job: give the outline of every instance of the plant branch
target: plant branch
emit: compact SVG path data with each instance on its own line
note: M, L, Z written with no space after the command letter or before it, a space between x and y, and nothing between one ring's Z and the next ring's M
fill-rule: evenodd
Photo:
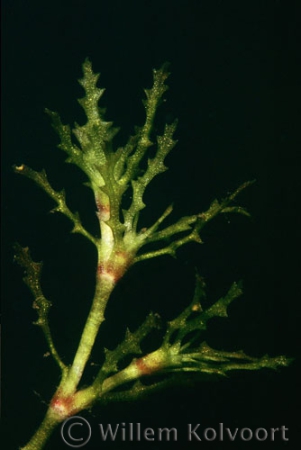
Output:
M130 400L167 386L183 379L185 372L193 372L197 377L209 374L224 376L231 370L255 370L263 368L275 369L288 364L292 361L284 356L254 358L240 351L232 352L212 349L204 340L200 340L209 320L214 317L227 317L227 306L242 293L240 283L233 283L226 295L204 310L201 303L205 296L205 283L197 273L195 290L191 303L175 318L167 323L165 333L158 348L144 355L140 346L144 338L159 325L159 316L151 312L142 324L133 332L126 328L124 340L113 350L104 349L104 363L90 386L80 389L80 383L93 349L100 327L105 319L106 305L117 283L134 263L164 255L175 256L178 248L190 242L202 243L200 232L207 223L221 213L237 213L250 216L246 209L233 204L238 194L253 182L245 183L221 201L214 200L205 212L185 217L160 230L162 224L174 209L170 205L151 227L137 230L140 211L144 208L143 196L147 187L155 176L166 170L164 160L176 143L173 137L177 122L165 125L163 135L156 136L156 145L151 142L155 139L154 121L157 109L167 88L165 82L169 74L165 65L153 72L153 86L145 91L145 121L142 127L136 128L135 135L130 137L126 145L114 150L113 139L118 130L104 119L105 110L97 105L105 90L97 87L99 74L93 72L91 63L87 58L83 65L83 77L79 82L86 92L79 102L88 118L84 125L75 124L73 131L68 125L64 125L57 113L46 110L60 139L59 147L69 155L66 161L77 165L88 177L88 185L93 191L101 235L99 239L95 238L84 228L77 213L73 213L67 205L64 191L56 192L50 184L45 171L38 172L24 165L15 166L15 172L24 175L37 183L57 203L54 212L60 212L70 219L73 224L72 232L80 233L96 246L98 256L95 274L95 289L93 301L72 363L69 368L64 364L55 348L49 326L48 315L51 303L43 294L40 283L42 264L32 261L28 249L17 245L15 259L25 270L25 282L32 292L34 299L33 306L39 315L36 324L42 328L52 355L62 372L61 381L52 398L44 420L24 450L41 450L56 425L84 409L91 408L96 401ZM123 196L127 190L132 197L128 204ZM145 252L144 245L159 243L158 247L150 246ZM153 144L154 151L151 159L148 151ZM149 377L145 385L140 381L145 377ZM121 210L123 204L129 205L127 210ZM122 369L129 359L130 363Z
M25 271L24 281L31 291L34 297L33 308L38 312L38 320L34 323L39 326L40 326L43 331L51 353L58 365L63 372L67 370L67 366L62 361L55 347L49 326L48 315L51 303L43 294L40 284L41 273L42 267L42 263L34 262L31 258L28 246L25 249L16 243L14 247L15 251L15 260Z
M161 99L163 95L168 88L168 86L164 84L165 80L169 77L169 73L167 70L167 64L164 64L159 70L153 69L153 85L151 89L145 89L146 98L143 102L144 106L145 106L146 116L145 122L142 128L137 130L138 139L136 150L127 160L127 167L125 173L119 181L120 184L126 184L133 179L141 161L147 150L152 144L150 137L156 112Z
M140 346L141 341L155 328L159 327L160 318L158 314L150 313L142 324L132 333L127 327L124 339L115 349L111 350L105 349L105 361L100 370L93 384L94 387L99 391L101 391L101 384L109 375L118 371L118 363L128 355L141 355L142 353Z
M20 166L14 166L15 172L21 174L34 181L56 202L58 206L53 209L52 212L59 212L63 214L69 218L73 222L74 226L71 233L79 233L83 235L96 246L98 241L82 226L78 213L74 214L68 207L66 203L65 194L64 190L58 192L53 189L50 184L47 177L45 170L38 172L23 164Z

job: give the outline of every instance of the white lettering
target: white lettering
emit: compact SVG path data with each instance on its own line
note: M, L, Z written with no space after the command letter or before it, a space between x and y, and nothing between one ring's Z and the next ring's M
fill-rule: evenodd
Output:
M102 424L99 424L101 437L103 441L106 441L108 437L113 441L115 441L119 427L119 424L117 424L114 431L113 432L111 424L107 425L106 429L104 431L104 428Z
M261 441L263 441L267 439L268 435L268 433L266 429L264 428L257 428L255 431L255 436L256 440ZM263 432L264 436L263 437L259 437L259 432Z
M170 441L170 434L173 433L173 441L177 441L177 429L175 428L159 428L158 431L158 440L161 441L162 441L162 436L163 432L166 432L167 436L165 440L168 441Z
M154 430L151 428L146 428L143 433L145 440L150 441L154 441Z
M197 429L199 428L200 424L197 424L192 431L192 424L188 424L188 440L191 441L192 441L192 434L197 441L201 441L201 439L196 432Z
M232 434L231 430L228 428L226 428L226 432L227 432L231 441L234 441L238 432L238 428L236 428L233 435Z
M217 434L215 430L216 429L210 428L206 428L204 431L204 438L208 441L212 441L216 439ZM210 437L208 437L208 432L209 432L213 435Z
M219 423L219 440L222 441L223 441L223 431L224 431L223 427L223 423Z
M240 436L243 441L248 441L252 439L253 435L253 433L251 429L247 428L242 428L240 432ZM245 436L245 432L247 432L248 436L246 438Z
M274 441L274 433L277 431L279 431L279 428L271 428L271 441Z
M281 425L281 429L280 427L282 434L281 432L282 436L281 435L282 439L282 440L287 441L289 441L289 438L286 438L285 435L285 431L288 431L288 427L287 429L284 425L282 427Z

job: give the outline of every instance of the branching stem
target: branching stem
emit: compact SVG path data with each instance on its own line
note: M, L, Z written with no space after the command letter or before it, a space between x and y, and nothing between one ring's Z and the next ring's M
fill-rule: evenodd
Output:
M207 211L182 218L161 230L161 225L174 209L170 205L149 229L139 227L139 214L145 206L143 199L146 188L155 177L166 170L164 160L177 142L173 137L177 123L166 124L162 135L154 136L154 121L157 109L167 88L165 82L168 76L166 65L153 72L153 86L145 91L145 122L129 140L125 146L114 151L113 139L118 130L104 119L104 111L97 106L104 90L97 87L98 74L93 73L91 62L87 59L83 65L83 78L79 81L86 93L79 101L88 120L84 125L75 124L73 130L62 122L58 114L47 110L60 139L59 148L68 154L67 162L77 165L88 177L87 185L93 190L97 218L99 222L100 238L96 238L84 228L78 214L72 212L67 205L64 191L58 192L53 189L47 178L45 170L38 172L23 164L14 168L15 172L24 175L37 183L57 205L52 211L62 213L73 222L73 232L82 234L96 247L98 258L95 273L95 290L94 297L71 367L65 365L55 347L50 330L48 315L51 303L44 295L40 284L42 264L32 261L28 248L16 247L16 260L25 270L25 281L34 296L33 306L39 315L36 324L42 328L51 354L61 370L61 380L50 402L44 421L23 450L42 450L55 426L84 409L90 408L98 401L105 403L112 400L133 399L183 379L183 374L187 372L225 376L231 370L256 370L264 367L273 369L289 364L290 360L284 356L255 358L247 356L242 352L227 352L210 348L206 342L197 343L201 332L206 330L208 320L214 317L227 317L227 306L242 293L239 283L233 283L227 294L204 311L201 302L205 296L203 279L197 274L196 289L191 303L179 316L167 323L160 345L145 356L141 349L141 341L155 328L162 325L158 315L151 313L136 331L127 330L123 341L113 350L104 349L104 362L90 386L82 388L80 384L98 334L99 329L104 320L107 303L115 286L134 263L168 254L175 257L177 249L191 242L202 243L200 233L203 227L216 216L223 213L235 213L249 215L245 209L232 203L240 192L252 183L244 183L238 189L221 201L214 200ZM142 384L142 378L159 374L170 377L147 385ZM125 357L130 358L129 365L120 371L120 364ZM127 209L121 210L126 192L130 200ZM151 146L157 146L153 156L149 152ZM155 243L159 248L151 247Z

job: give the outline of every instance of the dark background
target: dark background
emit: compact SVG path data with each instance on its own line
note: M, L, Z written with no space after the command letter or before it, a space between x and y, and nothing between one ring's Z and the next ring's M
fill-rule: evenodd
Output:
M221 198L247 179L258 181L238 198L252 214L251 220L238 216L220 217L203 232L203 246L192 245L179 251L177 259L164 258L144 263L132 269L118 286L107 312L107 319L100 334L101 343L112 347L120 340L127 325L133 330L151 309L169 320L191 299L195 266L207 280L209 304L224 294L234 280L244 280L244 296L231 305L228 320L212 320L206 338L209 345L227 350L243 349L253 356L284 354L291 357L299 356L300 292L300 217L299 196L300 182L299 137L300 91L297 11L294 2L280 1L163 0L141 1L78 1L45 2L2 1L2 72L3 136L2 171L3 321L2 408L4 449L15 449L27 441L41 420L58 380L58 372L52 358L44 358L47 348L41 331L31 324L37 316L31 307L32 297L21 281L21 271L13 262L12 244L16 241L30 246L34 259L44 261L43 289L53 304L50 318L56 343L65 361L69 363L77 345L93 293L95 257L93 249L81 236L70 235L70 223L63 216L47 214L54 204L30 181L13 174L11 165L25 163L36 169L46 168L54 189L66 188L68 205L81 213L83 222L93 233L97 233L92 195L82 184L85 178L76 168L63 164L64 154L56 148L58 140L43 111L45 107L59 111L65 123L83 122L84 116L76 100L83 94L76 80L81 77L81 64L88 55L95 71L101 72L100 85L107 88L101 104L107 106L107 117L121 128L115 145L124 143L135 125L143 123L142 88L151 86L151 69L169 60L171 66L170 87L156 123L156 132L161 133L163 121L180 120L176 135L179 142L166 161L170 170L156 179L144 198L147 205L140 226L147 226L173 201L175 218L205 210L214 198ZM202 429L222 423L229 427L288 427L290 441L286 443L278 439L272 448L297 448L300 398L298 394L298 358L289 368L278 371L238 372L223 380L199 382L189 374L187 387L172 388L135 403L117 404L83 413L96 430L98 423L140 422L146 427L176 426L179 431L179 443L101 443L96 434L87 448L184 448L214 447L249 448L269 446L269 442L187 442L184 432L188 423L200 423ZM46 449L65 449L57 429ZM99 362L101 353L94 352L92 361Z

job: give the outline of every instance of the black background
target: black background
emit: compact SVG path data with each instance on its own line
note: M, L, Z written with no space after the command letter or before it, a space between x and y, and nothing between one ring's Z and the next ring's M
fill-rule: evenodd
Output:
M179 251L177 259L164 258L143 263L131 270L117 287L107 311L107 319L100 333L99 344L113 347L122 337L126 326L135 329L149 310L158 311L165 319L172 318L191 299L195 266L207 280L209 304L223 294L234 280L244 280L244 296L230 307L228 320L211 321L206 339L210 345L227 350L243 349L253 356L282 354L299 357L300 292L299 191L300 186L299 133L300 97L297 11L294 2L275 1L168 1L78 1L44 2L8 0L2 2L3 52L2 62L3 146L2 160L3 214L3 352L2 385L3 449L15 449L26 442L40 422L59 378L57 368L51 358L44 358L47 348L41 331L32 325L36 316L31 307L32 297L21 281L21 271L13 262L12 244L16 241L30 246L34 259L44 261L43 289L53 304L50 318L56 343L65 361L70 362L81 332L93 293L95 253L82 237L70 235L70 224L63 216L47 214L54 204L32 182L13 174L11 165L25 163L36 169L46 168L54 189L66 188L68 205L81 213L83 222L93 233L97 233L92 194L81 184L86 179L76 168L63 164L64 154L55 148L58 141L43 111L45 107L60 112L65 123L84 122L83 114L75 99L83 95L76 80L81 77L81 64L88 55L95 71L101 72L100 85L107 88L101 104L107 106L107 117L121 128L115 145L124 143L136 124L143 122L142 88L151 86L151 69L169 60L171 66L170 87L156 123L156 132L161 133L163 121L180 120L176 135L179 142L166 161L170 170L156 179L145 195L146 208L141 217L141 226L148 226L173 201L175 218L205 210L213 199L222 197L246 180L258 181L238 198L252 214L251 220L237 216L220 217L203 232L203 246L192 245ZM223 380L198 381L189 374L187 387L175 387L137 402L112 405L83 413L96 431L88 448L178 448L249 447L298 448L299 407L297 359L290 367L279 371L238 372ZM290 441L262 442L187 442L185 431L188 423L201 423L201 428L216 427L220 421L229 427L288 427ZM97 423L118 423L140 422L146 427L176 426L179 431L179 442L101 443L97 433ZM57 429L46 449L66 449ZM92 362L100 362L101 352L92 355ZM86 377L93 376L93 365Z

